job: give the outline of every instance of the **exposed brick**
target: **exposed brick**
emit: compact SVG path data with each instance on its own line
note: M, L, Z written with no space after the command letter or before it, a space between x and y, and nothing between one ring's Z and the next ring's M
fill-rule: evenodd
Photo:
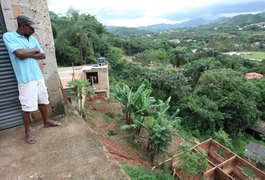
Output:
M38 111L32 112L31 115L32 121L33 123L42 121L42 116L39 110ZM52 107L50 104L48 105L47 106L48 117L52 115Z
M21 6L13 4L12 6L13 12L14 17L16 17L21 14L23 13L23 8Z

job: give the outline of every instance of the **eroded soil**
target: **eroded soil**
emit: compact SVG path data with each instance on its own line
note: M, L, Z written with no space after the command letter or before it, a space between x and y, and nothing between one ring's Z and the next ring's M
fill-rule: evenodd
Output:
M150 164L148 156L146 152L147 139L147 135L144 130L141 131L140 136L133 140L129 132L120 128L125 122L122 111L122 106L118 101L112 100L96 99L98 100L91 100L87 103L86 108L88 113L85 119L88 124L93 130L99 139L104 145L111 155L120 163L135 165L139 165L144 166L148 168L153 168ZM166 155L162 157L156 158L155 163L156 164L163 161L173 154L177 152L177 145L184 142L178 137L174 137L169 151Z

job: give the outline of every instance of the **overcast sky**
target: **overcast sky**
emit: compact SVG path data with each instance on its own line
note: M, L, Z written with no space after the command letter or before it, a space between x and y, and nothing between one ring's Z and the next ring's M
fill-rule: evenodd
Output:
M71 1L67 0L48 0L48 4L49 10L59 14L65 15L68 9L71 7L77 10L81 13L87 13L95 16L99 22L105 25L121 26L132 27L143 26L162 23L169 23L171 24L186 21L193 18L214 18L222 16L229 16L241 13L256 13L265 11L265 0L75 0Z

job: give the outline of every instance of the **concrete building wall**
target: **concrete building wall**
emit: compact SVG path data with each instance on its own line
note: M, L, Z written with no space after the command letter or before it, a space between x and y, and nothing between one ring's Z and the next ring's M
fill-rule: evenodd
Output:
M3 13L7 30L7 31L11 31L15 30L17 26L16 19L17 16L23 14L30 16L39 26L40 28L35 30L34 36L38 39L46 55L46 59L41 61L40 60L40 65L43 71L45 77L45 81L48 89L51 104L54 110L54 115L64 114L64 109L62 95L60 88L60 83L58 74L57 70L57 66L55 54L55 50L53 37L51 25L48 8L47 0L0 0Z
M96 93L101 93L105 94L108 99L109 97L109 82L108 69L108 65L104 65L104 66L93 67L89 70L84 70L84 76L87 80L87 76L86 73L93 72L97 72L98 74L98 83L94 83L93 86L95 94Z

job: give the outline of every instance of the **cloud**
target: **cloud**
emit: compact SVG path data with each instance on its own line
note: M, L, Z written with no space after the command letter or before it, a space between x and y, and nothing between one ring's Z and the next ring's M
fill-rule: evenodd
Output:
M264 1L260 2L252 2L250 3L246 1L242 3L241 2L236 4L224 4L212 5L206 6L202 8L193 9L188 11L182 12L178 12L170 13L163 17L164 18L173 20L177 20L185 18L187 19L198 18L211 19L215 19L219 17L225 17L232 16L240 14L253 13L257 13L265 11L265 3Z
M265 7L265 3L264 0L190 0L185 1L181 0L125 0L77 0L72 1L58 0L48 0L48 6L51 11L58 13L65 14L70 7L78 10L82 13L88 13L95 16L101 22L106 25L126 26L131 27L161 23L171 23L180 22L195 17L201 17L205 18L214 17L218 17L218 15L245 12L262 11L262 7Z
M102 23L105 24L116 26L134 27L142 26L146 26L150 25L163 23L170 24L175 24L180 23L185 21L186 20L175 21L167 19L159 18L139 17L141 18L127 19L116 19L103 21Z
M109 1L107 0L79 0L71 1L59 0L53 1L55 0L48 0L48 5L51 10L58 13L66 13L67 9L71 7L78 9L83 12L96 13L100 12L104 10L110 10L119 12L123 13L133 11L142 11L141 15L147 15L158 16L165 13L179 11L189 7L200 7L209 4L210 0L199 1L195 0L178 1L174 0L164 0L166 1L158 0L154 1L152 0L113 0Z

